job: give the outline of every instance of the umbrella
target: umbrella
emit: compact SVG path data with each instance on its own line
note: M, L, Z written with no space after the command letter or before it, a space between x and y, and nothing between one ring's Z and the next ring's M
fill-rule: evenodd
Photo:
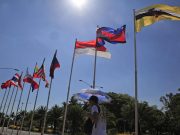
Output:
M97 96L99 100L99 103L110 103L111 101L111 97L110 97L104 92L97 89L82 89L80 93L77 93L73 95L73 98L81 101L87 102L92 95Z

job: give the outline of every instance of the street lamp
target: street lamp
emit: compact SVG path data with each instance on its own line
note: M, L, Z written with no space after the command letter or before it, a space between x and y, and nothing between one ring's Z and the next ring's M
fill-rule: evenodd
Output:
M1 69L5 69L12 70L19 71L19 69L11 68L0 68Z
M93 86L86 82L82 80L79 80L79 81L84 83L90 87L91 88L93 88ZM101 86L95 86L100 88L103 89L103 87Z
M84 83L90 87L91 89L92 87L93 86L88 83L82 80L79 80L79 81Z

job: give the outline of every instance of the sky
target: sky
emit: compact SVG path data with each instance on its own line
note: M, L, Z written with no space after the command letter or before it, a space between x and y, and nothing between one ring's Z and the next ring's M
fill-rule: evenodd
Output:
M97 59L97 63L96 86L103 86L103 91L127 94L134 97L134 40L133 9L137 10L155 4L167 4L173 6L180 6L180 0L125 0L86 0L82 7L77 6L72 0L18 0L14 1L10 0L0 0L0 68L6 67L19 69L19 75L22 71L25 74L27 66L32 74L36 61L40 67L45 57L45 68L47 78L50 82L49 71L50 66L55 50L58 49L57 56L61 66L60 69L55 70L55 77L52 83L52 88L49 105L50 107L56 104L61 106L66 100L68 84L72 60L75 39L83 41L93 40L96 36L95 32L97 25L111 27L116 29L126 23L126 28L127 44L113 44L106 43L106 47L112 55L111 60L100 58ZM136 34L137 41L138 87L138 97L139 101L147 101L151 105L156 105L160 108L162 105L159 99L166 94L171 92L175 94L180 86L180 73L179 69L180 65L180 22L176 21L166 21L158 22L150 26L142 28L141 32ZM82 55L75 58L70 94L70 97L84 88L89 88L89 86L77 80L83 80L91 84L93 80L93 72L94 56ZM41 105L46 105L48 90L45 86L45 82L41 82L37 104L37 107ZM12 78L16 71L0 69L0 83ZM23 104L20 105L22 110L25 104L29 88L29 84L25 84L23 96ZM34 102L36 91L30 94L30 100L28 106L28 110L32 109ZM0 102L2 99L4 91L0 91ZM19 91L15 106L16 106L21 91Z

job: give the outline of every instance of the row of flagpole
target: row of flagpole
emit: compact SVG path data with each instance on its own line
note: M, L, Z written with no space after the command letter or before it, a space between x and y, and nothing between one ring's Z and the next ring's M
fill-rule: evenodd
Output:
M16 123L17 118L16 120L16 118L18 114L19 109L21 101L24 88L25 84L25 82L23 82L23 87L22 85L23 90L21 91L19 101L17 106L17 110L16 110L13 124L14 126ZM11 134L12 135L13 131L13 129L12 127ZM28 69L27 68L27 70L28 70ZM7 127L8 129L8 126Z
M1 129L1 133L5 132L4 131L4 128L6 120L7 120L7 125L6 132L8 128L10 123L10 118L6 119L6 117L8 113L11 102L14 94L14 90L16 86L10 82L10 80L9 80L5 82L7 82L8 86L5 88L9 87L9 89L10 90L5 90L2 101L1 102L0 111L2 110L2 114L0 118L0 124L1 122L3 123ZM49 90L47 103L46 108L46 112L44 118L44 123L43 128L42 135L44 134L44 126L45 128L47 114L49 101L50 97L51 88L52 80L54 77L54 72L55 68L59 68L60 66L60 65L56 57L57 49L56 51L53 58L50 69L50 76L51 78ZM23 111L23 116L20 123L20 128L17 129L17 135L20 135L23 128L24 122L24 121L26 114L28 104L31 91L31 88L33 91L32 85L32 83L29 88L28 94L25 107ZM23 79L23 86L20 87L22 87L19 100L17 107L17 109L15 115L13 119L13 124L16 125L17 120L17 116L19 112L19 108L23 94L24 88L25 83ZM31 134L31 131L33 123L34 113L36 108L37 98L38 100L39 87L38 88L36 94L35 100L34 103L33 112L31 116L31 118L29 130L29 135ZM19 81L22 74L21 75L21 76L15 80L13 80L14 76L13 76L12 80L17 82L18 81L17 89L15 94L14 98L10 112L10 116L12 114L14 107L16 99L18 93ZM41 81L42 77L47 84L47 81L45 77L44 70L43 68L42 76L39 79L39 84L37 85L40 86ZM10 94L11 89L11 85L14 85L11 95ZM38 63L36 63L33 74L34 75L37 64ZM28 73L28 68L27 68L25 77ZM5 110L6 106L7 102L8 104L6 111L5 113ZM12 127L11 134L12 135L13 133L13 129ZM45 60L44 58L42 65L43 65ZM4 112L5 114L4 119L3 116ZM7 83L5 83L4 83L1 85L6 84ZM9 99L9 95L10 95L10 99ZM10 101L8 103L8 100ZM16 73L15 75L17 75ZM8 91L8 93L6 92ZM3 105L4 103L4 107ZM1 109L3 108L3 110Z
M7 116L9 109L13 96L15 89L15 87L13 87L13 89L9 102L5 115L5 118ZM3 119L2 129L2 133L4 131L4 127L6 120L7 119ZM14 103L13 102L13 104L14 104ZM12 105L12 107L13 107L13 106Z
M39 87L37 90L35 99L34 104L33 111L31 117L29 131L29 135L30 135L33 123L34 113L35 113L36 105L38 97L39 91ZM38 84L40 87L41 81L42 78L39 79L39 84ZM45 57L42 64L43 65L45 61ZM35 68L37 66L37 62L36 64ZM35 72L35 71L34 70L34 72Z

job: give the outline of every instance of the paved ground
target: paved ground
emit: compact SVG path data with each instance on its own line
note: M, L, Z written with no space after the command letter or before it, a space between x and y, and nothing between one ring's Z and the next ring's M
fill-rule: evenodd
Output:
M0 135L17 135L17 130L13 130L13 133L12 133L12 129L6 129L6 127L4 128L4 132L2 133L2 131L0 126ZM20 135L29 135L29 132L28 131L21 131ZM41 135L40 133L31 132L31 134L30 135ZM57 135L57 134L44 134L44 135ZM12 133L12 134L11 133Z

